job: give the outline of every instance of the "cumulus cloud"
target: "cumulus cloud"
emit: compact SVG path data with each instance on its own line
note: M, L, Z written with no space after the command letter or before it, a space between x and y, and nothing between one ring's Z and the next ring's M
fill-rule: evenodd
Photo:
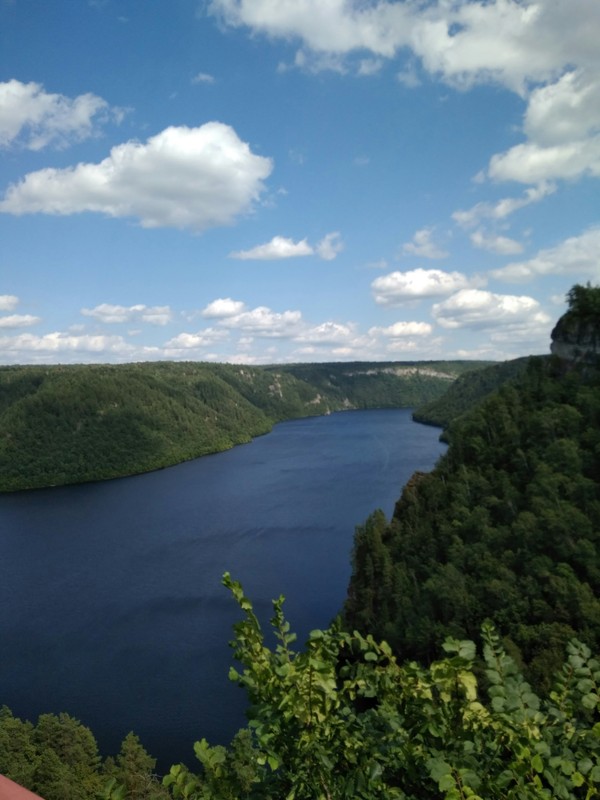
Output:
M19 297L12 295L0 295L0 311L11 311L15 309L19 303Z
M432 241L433 229L429 228L424 228L417 231L414 235L412 241L404 244L402 248L404 253L431 259L441 259L447 257L448 253L442 249Z
M377 71L386 60L397 59L399 80L409 87L419 83L416 66L450 85L464 89L479 84L497 83L517 93L527 101L523 125L526 141L492 158L486 174L494 180L516 180L529 185L552 179L574 179L586 174L600 175L600 80L597 43L600 32L600 4L594 0L433 0L426 2L339 0L325 3L314 0L211 0L209 10L225 24L280 39L299 42L293 66L306 70L333 69L365 75Z
M22 315L16 314L14 315L0 317L0 328L13 328L28 327L39 322L41 318L31 315Z
M340 58L359 53L357 70L365 59L365 52L377 59L394 59L403 48L410 48L426 70L455 85L468 86L477 83L495 81L523 93L528 83L546 81L561 73L563 66L584 61L594 63L597 57L597 33L600 16L595 0L560 0L550 3L497 0L474 2L401 3L384 0L374 3L365 3L358 0L336 0L326 3L309 0L290 0L275 3L270 0L212 0L208 8L227 25L247 28L272 37L301 40L306 62L306 49L319 55Z
M214 0L209 5L210 11L220 17L226 24L239 27L245 26L274 37L301 39L310 50L333 55L340 55L356 49L367 50L374 54L387 57L392 57L399 43L399 34L403 43L408 43L410 29L401 34L402 23L410 20L411 13L409 9L382 2L375 7L354 8L355 4L337 0L328 3L316 2L312 0L296 0L274 3L269 0Z
M471 234L470 239L475 247L502 255L513 255L523 252L523 246L517 241L508 237L495 234L487 234L480 229Z
M64 354L101 354L105 356L111 355L127 358L133 354L134 348L125 341L123 337L119 336L89 335L75 335L63 332L54 332L39 336L27 333L12 337L0 337L0 350L10 357L11 354L27 354L28 357L32 355L51 356L53 360L58 359Z
M50 145L64 147L74 142L83 140L93 135L97 124L104 122L111 116L118 121L122 117L123 109L110 109L107 102L94 94L88 93L72 98L59 94L47 93L41 84L32 82L26 83L13 79L0 84L0 147L15 144L36 151Z
M103 303L91 309L85 308L81 309L81 314L92 318L101 323L121 323L144 322L157 325L165 325L171 320L172 316L171 309L167 306L160 306L150 307L140 304L127 307L120 305L115 305Z
M301 256L306 256L314 254L313 248L309 245L306 239L296 242L291 239L279 236L275 236L270 242L256 246L248 250L237 251L230 254L230 257L242 260L275 260Z
M264 305L259 307L221 318L218 324L229 329L235 329L252 336L267 338L289 338L299 333L302 328L302 316L300 311L293 311L275 312Z
M499 328L519 329L546 326L551 322L550 317L541 310L538 302L533 298L526 296L501 295L477 289L463 289L440 303L434 304L432 312L437 323L442 327L449 329L469 328L479 330L487 330Z
M591 227L579 236L571 237L554 247L540 250L533 258L520 262L513 262L502 268L492 271L492 276L498 279L512 282L527 281L539 275L571 275L575 278L589 277L600 281L600 261L598 255L600 251L600 227Z
M202 316L209 318L222 318L233 317L245 311L246 307L242 301L237 301L230 298L218 298L207 305L202 312Z
M405 272L396 271L380 277L374 280L371 285L375 301L381 305L393 306L421 298L439 297L451 294L470 285L470 281L464 274L457 272L446 272L439 270L432 270L417 269Z
M490 178L503 181L512 180L527 183L535 183L549 179L574 180L586 174L596 177L600 176L600 136L594 136L587 140L567 142L549 146L542 146L535 142L528 142L517 145L504 154L494 155L490 161L488 172Z
M333 232L328 234L314 247L308 243L306 238L297 242L289 238L277 236L267 243L256 246L248 250L237 251L230 253L230 257L241 260L278 260L297 257L316 255L325 260L333 260L344 247L339 232Z
M65 215L88 211L100 213L110 217L136 217L144 228L163 227L188 228L198 231L217 226L230 224L239 215L250 210L264 188L263 182L272 171L271 159L253 154L248 145L240 140L233 128L218 122L210 122L196 128L169 127L143 143L132 141L114 147L107 158L98 164L82 164L66 169L45 169L28 174L20 183L10 186L0 206L0 211L17 215L32 213Z
M310 327L295 337L295 341L321 345L326 344L336 344L348 342L356 336L356 326L351 324L342 324L329 321L316 326Z
M373 327L369 330L369 334L373 336L382 336L388 338L394 339L417 336L427 336L431 334L433 329L430 323L408 321L401 321L387 327Z
M195 333L188 333L184 332L168 340L164 346L167 351L182 351L202 348L214 345L215 342L222 340L228 336L227 331L220 330L213 328L207 328Z
M600 75L597 69L583 68L571 70L554 82L536 89L530 95L523 126L527 141L515 146L506 152L492 156L487 173L494 180L516 180L526 184L551 179L574 179L586 174L600 176Z

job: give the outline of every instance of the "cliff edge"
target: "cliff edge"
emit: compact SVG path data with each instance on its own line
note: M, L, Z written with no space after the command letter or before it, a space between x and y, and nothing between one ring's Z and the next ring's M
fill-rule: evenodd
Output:
M592 287L589 283L585 286L575 285L567 294L569 309L558 321L551 333L551 353L562 360L577 363L596 363L600 358L600 287Z

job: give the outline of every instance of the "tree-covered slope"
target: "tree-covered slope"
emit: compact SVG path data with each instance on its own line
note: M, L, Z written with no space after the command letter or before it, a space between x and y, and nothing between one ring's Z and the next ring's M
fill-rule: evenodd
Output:
M388 640L401 655L430 661L447 635L473 639L484 619L492 619L517 657L530 666L530 674L542 683L552 672L568 639L575 635L600 650L600 373L598 369L567 369L560 362L532 359L520 380L506 385L452 425L450 432L450 448L431 475L416 475L405 488L390 524L377 512L356 532L353 571L344 617L346 625Z
M433 361L429 362L354 362L348 363L298 364L284 367L286 372L316 388L318 392L334 400L342 407L346 406L356 408L414 407L444 396L451 385L464 374L477 372L491 363L482 361Z
M486 397L496 391L504 384L519 377L526 369L529 358L520 358L491 365L481 369L470 371L459 376L442 396L420 406L413 412L413 419L418 422L447 428L452 421L474 407ZM547 358L543 356L538 358Z
M478 364L455 362L433 365L416 363L409 365L339 365L264 368L204 363L149 363L118 365L26 366L0 368L0 492L117 477L151 470L235 446L267 432L277 421L345 409L407 406L440 396L459 373Z

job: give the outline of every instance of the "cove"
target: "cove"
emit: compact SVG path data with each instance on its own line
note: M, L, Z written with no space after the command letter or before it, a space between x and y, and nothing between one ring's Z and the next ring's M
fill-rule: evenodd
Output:
M0 495L0 648L0 704L7 704L16 715L34 720L41 712L69 712L92 729L104 754L115 753L125 735L132 729L163 769L180 760L194 767L193 742L204 736L213 744L227 742L244 721L244 693L228 681L232 625L240 615L220 581L225 570L242 583L262 621L269 621L272 597L286 595L285 612L301 643L311 629L326 626L341 608L347 587L354 529L377 507L390 515L403 485L415 470L429 471L445 448L438 440L439 430L412 422L410 409L348 412L281 423L269 434L232 450L148 474L105 482Z

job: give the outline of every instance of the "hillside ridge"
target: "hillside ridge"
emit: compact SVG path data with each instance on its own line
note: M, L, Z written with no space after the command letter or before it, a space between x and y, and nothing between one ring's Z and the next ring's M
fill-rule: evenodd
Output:
M0 366L0 492L28 489L114 478L150 471L230 448L270 431L276 422L351 409L412 407L439 397L454 378L489 362L367 362L257 366L187 362L151 362L115 365Z

